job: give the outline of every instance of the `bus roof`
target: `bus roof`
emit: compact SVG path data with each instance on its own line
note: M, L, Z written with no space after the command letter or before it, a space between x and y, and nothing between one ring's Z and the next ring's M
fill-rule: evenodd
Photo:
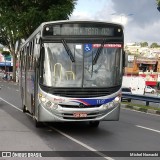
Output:
M77 22L80 23L89 23L87 22L92 23L104 23L114 25L120 26L122 29L124 28L122 24L118 23L109 22L105 21L107 22L103 21L93 20L60 20L58 21L50 21L41 23L37 29L31 34L21 46L22 47L28 43L28 42L31 38L32 37L39 33L39 31L41 31L45 25L50 24L64 23L68 23L66 22L71 23Z

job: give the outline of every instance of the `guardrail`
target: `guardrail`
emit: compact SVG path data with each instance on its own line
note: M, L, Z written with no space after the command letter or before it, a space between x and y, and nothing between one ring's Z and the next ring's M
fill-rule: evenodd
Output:
M128 98L136 100L145 101L146 101L146 106L149 106L149 102L160 103L160 97L149 96L147 95L142 95L132 94L122 93L122 97L124 98Z

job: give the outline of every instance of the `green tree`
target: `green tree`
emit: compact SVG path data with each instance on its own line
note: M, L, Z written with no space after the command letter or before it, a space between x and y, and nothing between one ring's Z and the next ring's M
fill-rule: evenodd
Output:
M157 8L159 12L160 10L160 0L156 0L157 2Z
M153 43L149 46L152 48L156 48L160 47L160 45L158 45L158 44L154 42L155 43Z
M13 78L15 81L16 77L16 65L17 57L19 49L21 42L22 39L26 39L42 22L49 21L60 20L69 19L69 17L73 11L74 8L77 0L0 0L0 43L9 48L11 55L12 53L13 59Z
M140 45L142 47L147 47L148 46L148 42L141 42Z

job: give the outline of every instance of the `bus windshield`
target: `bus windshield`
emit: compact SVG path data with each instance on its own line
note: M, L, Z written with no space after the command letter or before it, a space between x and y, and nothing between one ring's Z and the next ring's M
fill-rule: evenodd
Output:
M63 42L56 43L44 43L44 53L42 57L41 68L41 83L46 86L53 87L65 87L69 88L74 87L90 88L92 87L96 88L103 87L110 87L120 85L122 80L122 67L121 63L122 59L122 49L121 44L104 44L96 62L97 63L92 63L95 57L98 49L101 47L101 43L97 44L93 43L73 43L71 42L64 45ZM73 57L71 60L71 56Z

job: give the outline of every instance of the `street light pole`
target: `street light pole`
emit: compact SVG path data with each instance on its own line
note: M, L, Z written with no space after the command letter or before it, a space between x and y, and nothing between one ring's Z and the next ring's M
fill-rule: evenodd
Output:
M5 62L5 74L6 72L6 56L4 56Z
M122 17L127 17L135 15L131 13L130 13L126 15L124 14L113 13L110 15L115 15L120 16L121 19L120 20L122 24Z

